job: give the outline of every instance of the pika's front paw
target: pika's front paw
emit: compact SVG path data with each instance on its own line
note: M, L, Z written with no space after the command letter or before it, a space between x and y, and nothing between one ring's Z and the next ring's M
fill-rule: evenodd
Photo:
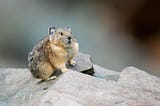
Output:
M70 60L69 63L69 65L74 66L76 65L76 62L72 60Z
M68 70L65 66L65 68L64 68L60 70L64 73Z

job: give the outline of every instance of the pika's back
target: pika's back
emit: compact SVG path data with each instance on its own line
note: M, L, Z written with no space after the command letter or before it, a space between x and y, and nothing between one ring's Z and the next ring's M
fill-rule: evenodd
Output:
M47 48L47 46L49 42L49 36L47 36L45 37L36 44L33 48L31 52L29 52L28 56L28 60L29 64L28 64L30 69L33 70L37 70L38 64L43 61L48 61L48 54L46 50Z

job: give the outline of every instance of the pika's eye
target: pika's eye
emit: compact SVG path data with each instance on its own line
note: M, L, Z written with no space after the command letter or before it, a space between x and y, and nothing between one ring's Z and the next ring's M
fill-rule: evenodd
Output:
M62 31L61 34L60 32L61 36L63 35Z

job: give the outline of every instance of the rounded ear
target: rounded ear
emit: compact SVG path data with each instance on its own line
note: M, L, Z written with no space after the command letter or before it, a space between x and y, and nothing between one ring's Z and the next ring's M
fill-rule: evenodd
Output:
M71 32L71 28L68 26L64 28Z
M55 33L56 29L54 26L50 26L48 29L48 35L53 35Z

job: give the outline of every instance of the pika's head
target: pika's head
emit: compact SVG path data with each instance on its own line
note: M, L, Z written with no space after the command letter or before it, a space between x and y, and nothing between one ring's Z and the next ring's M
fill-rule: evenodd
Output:
M51 26L50 28L49 26L48 34L49 32L49 36L51 36L54 40L55 42L61 46L67 47L72 45L72 44L74 40L71 29L70 27L61 28L57 28L57 30L55 27Z

